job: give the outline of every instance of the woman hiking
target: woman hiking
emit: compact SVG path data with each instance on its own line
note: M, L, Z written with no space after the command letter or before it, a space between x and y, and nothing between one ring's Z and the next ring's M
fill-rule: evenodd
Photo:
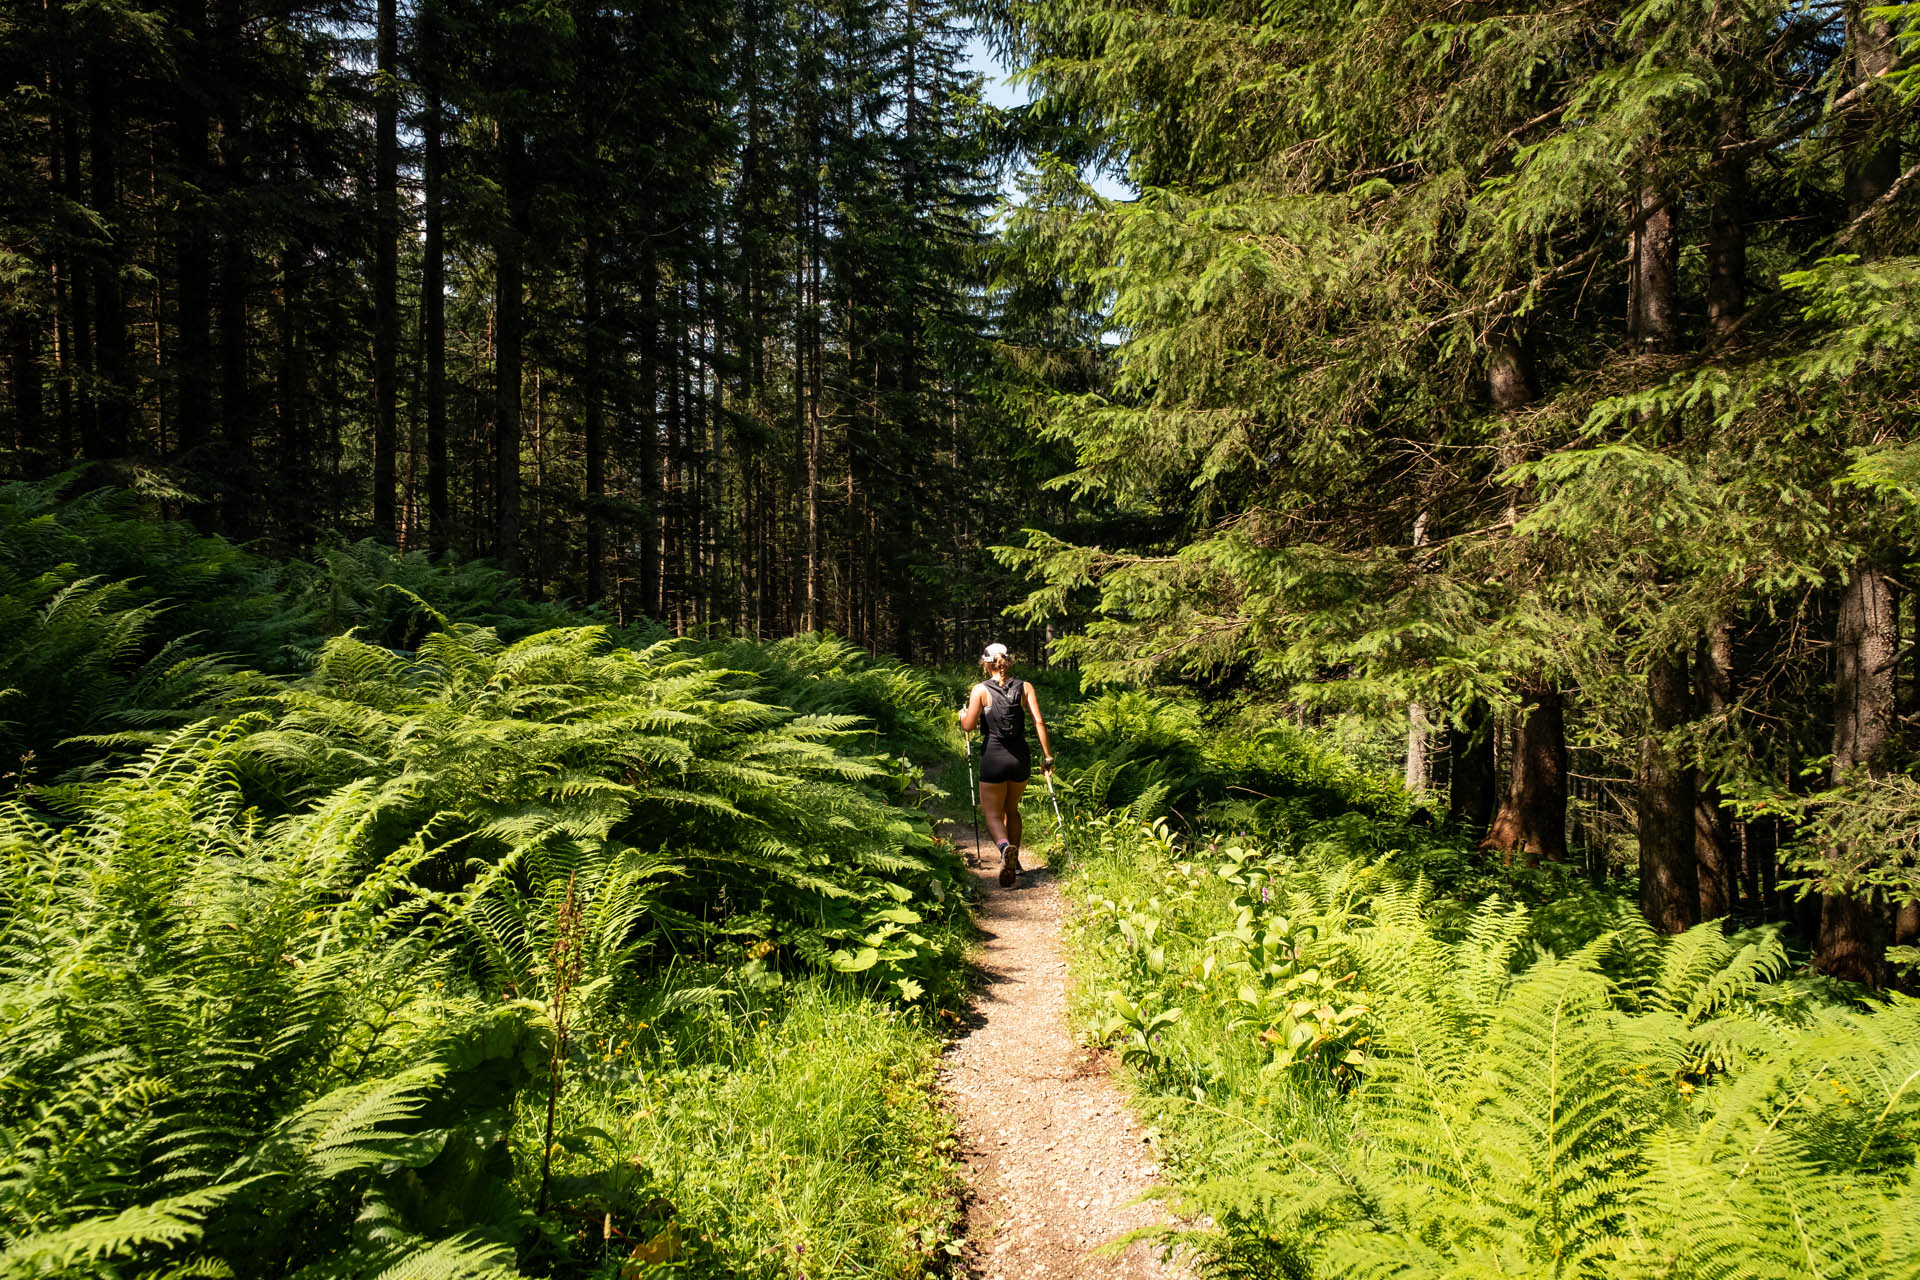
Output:
M971 689L967 706L958 714L962 727L970 735L984 719L985 728L978 801L991 837L999 848L1002 860L998 877L1000 886L1012 887L1020 870L1018 851L1022 829L1019 803L1031 774L1030 750L1025 731L1025 713L1031 716L1041 743L1044 770L1050 774L1054 763L1048 731L1032 686L1011 676L1012 658L1005 644L995 643L989 645L979 661L985 678Z

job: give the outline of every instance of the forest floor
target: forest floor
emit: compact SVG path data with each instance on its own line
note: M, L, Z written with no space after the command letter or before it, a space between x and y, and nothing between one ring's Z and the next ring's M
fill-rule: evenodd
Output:
M981 1280L1024 1280L1038 1276L1092 1280L1154 1280L1187 1276L1177 1262L1164 1262L1153 1244L1138 1240L1117 1254L1098 1249L1122 1234L1167 1220L1161 1206L1134 1202L1155 1184L1160 1162L1154 1143L1141 1129L1109 1074L1109 1056L1076 1043L1067 1020L1068 969L1060 940L1064 900L1044 864L1023 872L1012 890L997 885L998 852L985 841L973 861L980 884L977 917L984 941L975 962L981 975L968 1030L948 1048L942 1084L959 1125L968 1185L966 1275ZM974 843L970 824L946 832L963 851ZM1022 852L1023 864L1033 865L1034 855Z

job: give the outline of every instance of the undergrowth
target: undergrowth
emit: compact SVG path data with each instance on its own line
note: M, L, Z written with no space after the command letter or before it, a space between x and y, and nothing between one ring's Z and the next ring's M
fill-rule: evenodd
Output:
M1205 836L1129 811L1077 819L1067 877L1077 1025L1120 1055L1140 1105L1171 1140L1170 1197L1193 1227L1185 1238L1206 1275L1291 1277L1522 1275L1612 1277L1914 1276L1920 1247L1920 1002L1897 996L1870 1005L1795 969L1774 929L1725 936L1713 925L1670 939L1652 933L1632 905L1557 868L1509 869L1394 818L1373 785L1356 790L1348 813L1327 813L1321 802L1342 771L1332 764L1310 772L1301 796L1239 829Z
M0 488L0 744L14 764L0 787L0 1277L381 1277L920 1276L945 1268L957 1223L949 1131L930 1094L939 1014L958 998L969 925L962 864L924 812L941 797L915 759L949 732L924 679L827 636L758 644L668 641L522 602L495 571L362 546L333 548L312 565L277 564L144 515L116 494L63 497L58 484Z

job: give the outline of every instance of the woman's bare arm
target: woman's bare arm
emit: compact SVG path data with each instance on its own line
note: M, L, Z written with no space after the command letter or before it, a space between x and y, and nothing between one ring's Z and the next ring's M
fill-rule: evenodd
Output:
M1044 768L1050 773L1053 765L1053 753L1048 732L1032 682L1027 682L1024 686L1024 700L1033 720L1041 743L1044 759Z
M970 734L976 729L982 709L981 704L984 691L977 683L970 692L967 706L957 714L963 731Z

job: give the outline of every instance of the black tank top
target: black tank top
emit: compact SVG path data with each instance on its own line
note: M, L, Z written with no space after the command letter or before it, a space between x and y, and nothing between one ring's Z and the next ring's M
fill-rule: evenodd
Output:
M1009 678L1004 685L991 679L981 682L989 694L989 706L984 710L983 718L986 746L998 744L1014 755L1023 756L1028 753L1023 702L1024 685L1019 679Z

